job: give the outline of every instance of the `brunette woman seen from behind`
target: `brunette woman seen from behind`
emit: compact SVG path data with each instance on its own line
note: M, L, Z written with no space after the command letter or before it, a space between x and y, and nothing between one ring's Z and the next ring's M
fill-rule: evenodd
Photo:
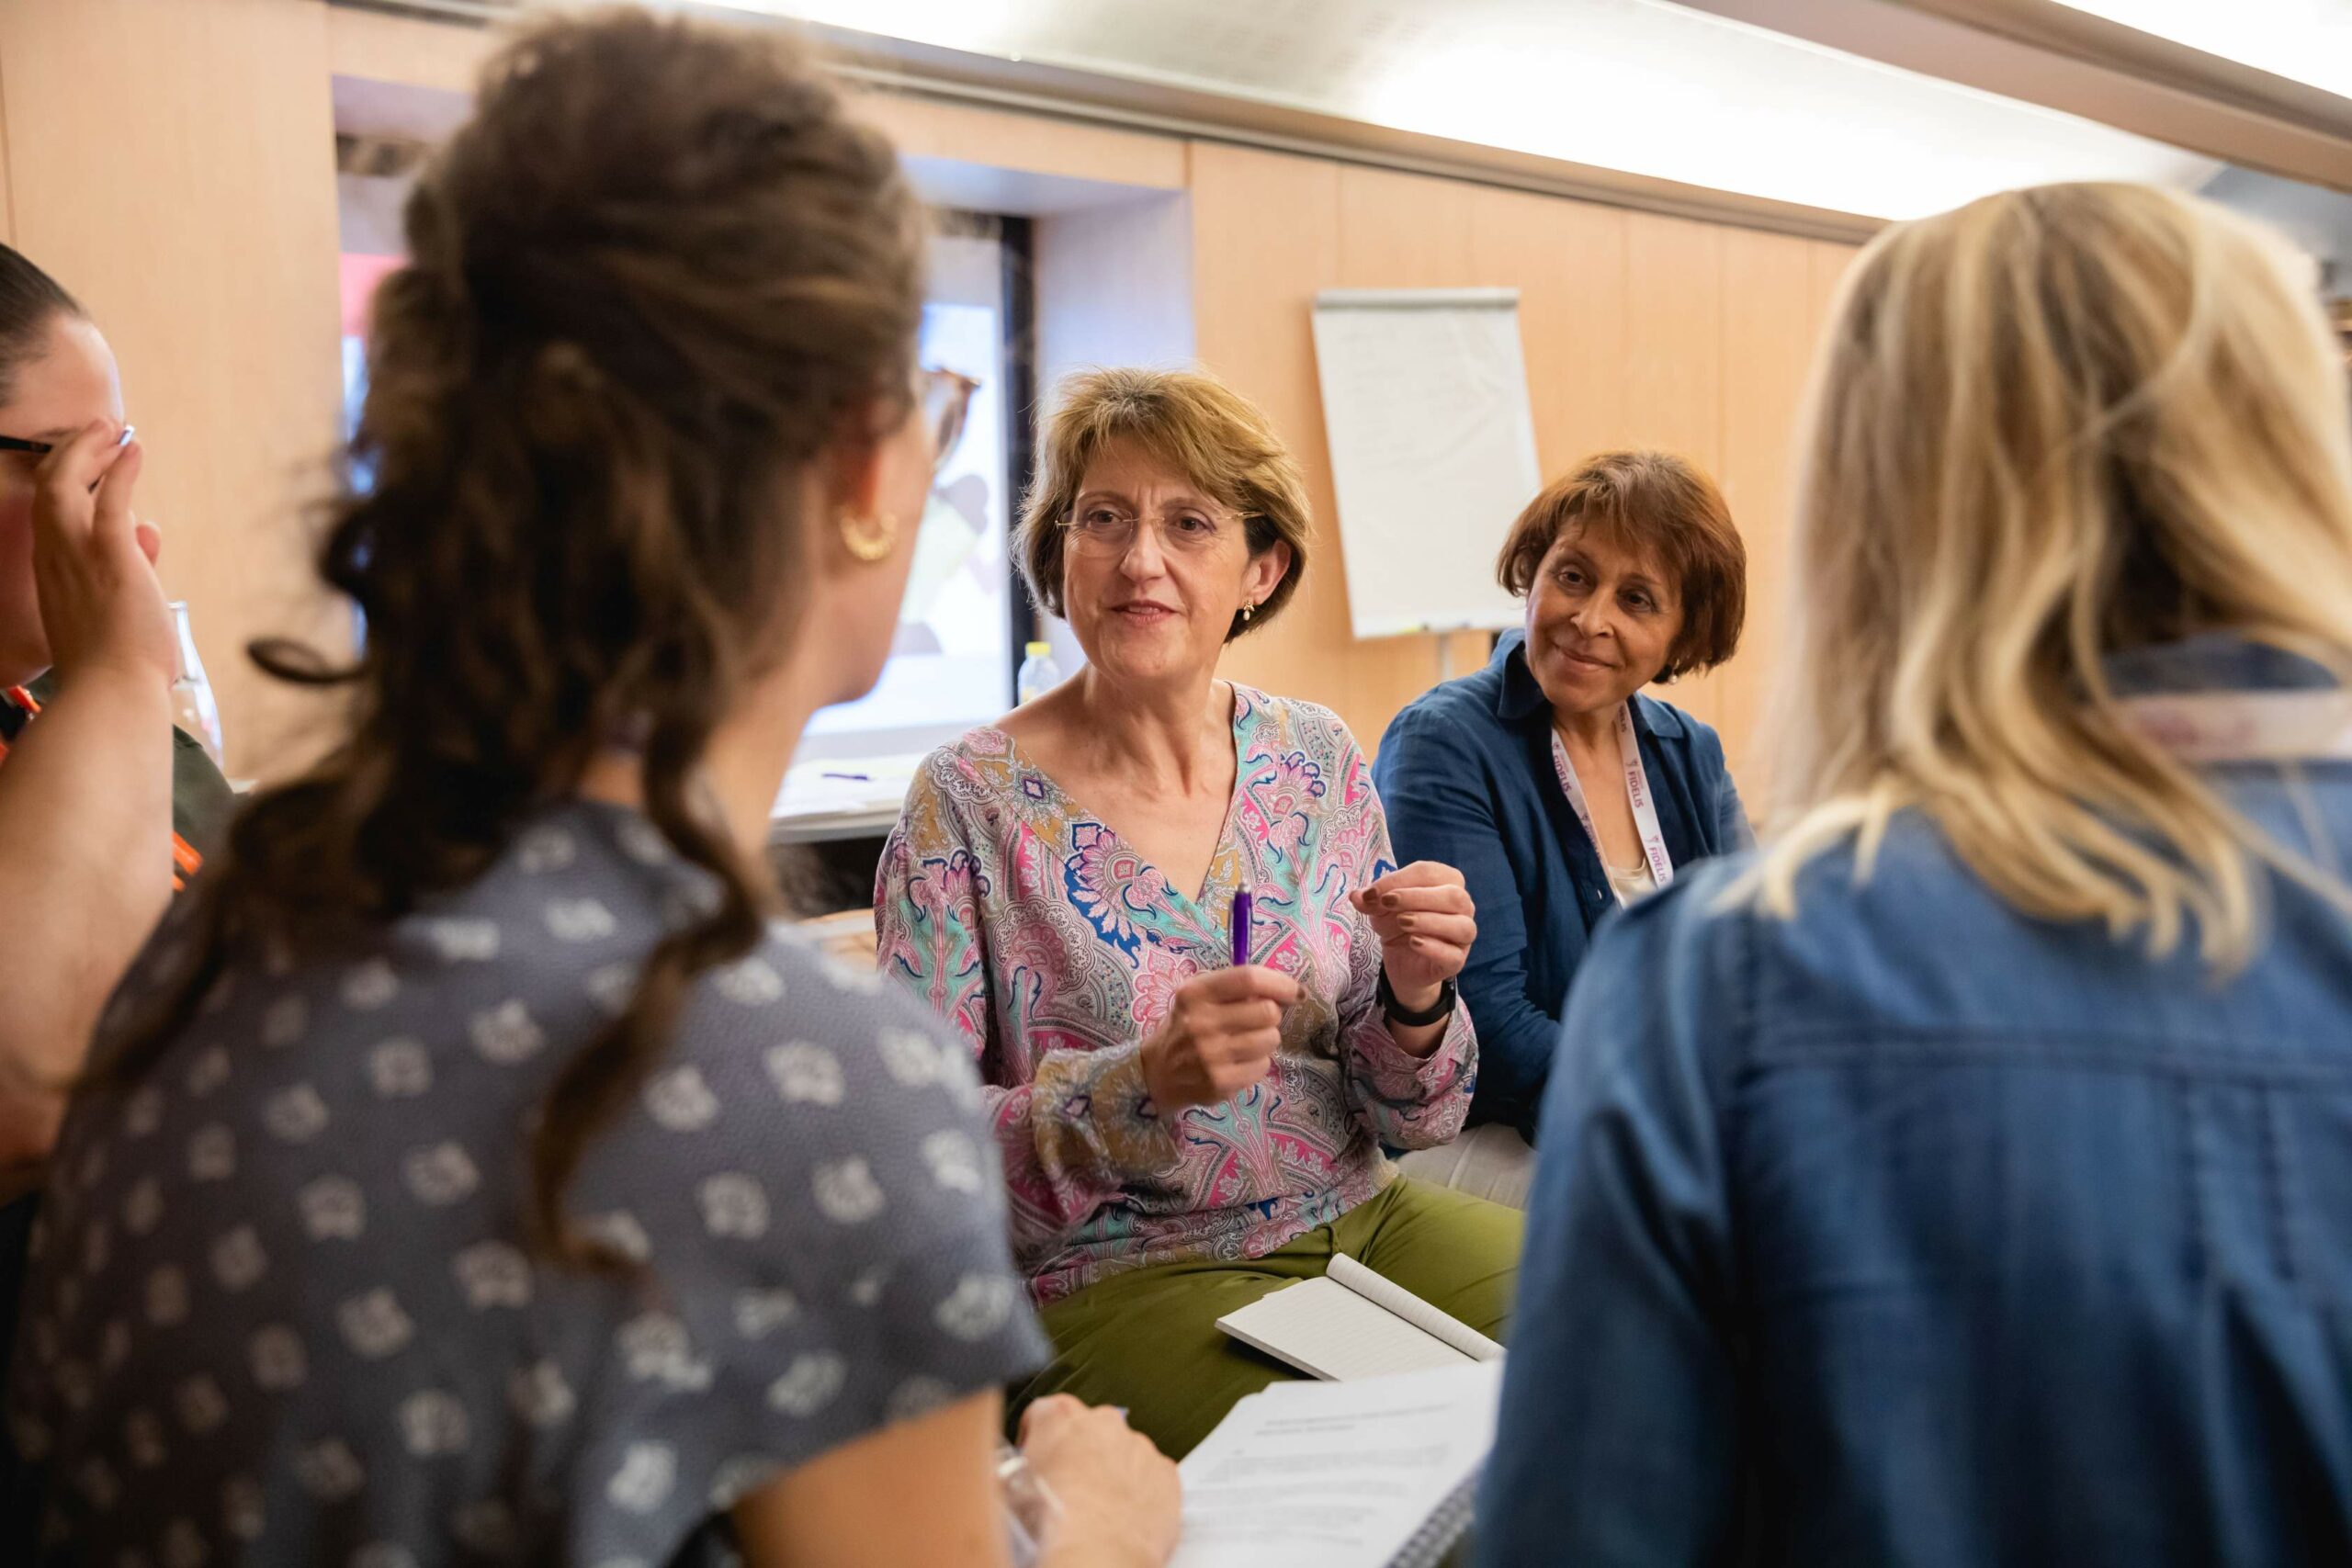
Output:
M777 924L761 860L770 805L809 713L866 691L884 665L928 487L969 386L916 367L923 232L893 155L789 42L620 10L539 26L496 58L468 124L425 173L406 212L412 264L382 285L356 456L372 478L334 507L322 571L367 615L368 645L348 672L282 645L255 650L271 673L353 690L351 731L323 765L252 805L196 899L142 956L66 1124L12 1402L19 1436L51 1458L53 1561L381 1563L709 1562L730 1543L752 1563L1001 1565L1009 1555L992 1465L1002 1382L1040 1364L968 1068L922 1010L823 961ZM1113 1413L1057 1401L1028 1423L1030 1456L1062 1506L1047 1563L1157 1564L1176 1528L1173 1472Z

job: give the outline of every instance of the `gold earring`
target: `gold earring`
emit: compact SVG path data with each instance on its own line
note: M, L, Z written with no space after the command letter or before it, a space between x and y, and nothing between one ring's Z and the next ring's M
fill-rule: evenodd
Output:
M1253 615L1256 604L1252 602L1246 602L1241 610L1241 617L1245 624L1249 623Z
M892 513L885 512L865 516L842 513L838 524L844 547L858 561L869 564L877 563L888 558L894 547L898 524Z

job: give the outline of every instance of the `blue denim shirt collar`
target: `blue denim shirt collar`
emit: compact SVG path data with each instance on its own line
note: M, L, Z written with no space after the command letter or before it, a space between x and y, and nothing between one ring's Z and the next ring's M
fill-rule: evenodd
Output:
M2180 640L2122 650L2108 655L2103 660L2109 682L2119 696L2199 692L2333 689L2338 682L2325 667L2307 658L2226 631L2206 633Z
M1550 705L1529 668L1523 653L1524 631L1514 627L1499 638L1489 668L1499 670L1500 681L1494 709L1498 718L1515 726L1526 727L1540 716L1544 728L1550 725ZM1637 730L1652 738L1680 735L1684 728L1672 708L1637 694L1632 703Z

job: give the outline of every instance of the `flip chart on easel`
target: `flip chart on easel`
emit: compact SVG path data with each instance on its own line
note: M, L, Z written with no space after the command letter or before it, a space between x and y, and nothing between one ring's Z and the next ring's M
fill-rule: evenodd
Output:
M1358 639L1431 630L1500 629L1519 623L1521 608L1495 581L1494 562L1509 527L1542 483L1519 329L1517 289L1325 290L1316 298L1314 333L1353 634Z

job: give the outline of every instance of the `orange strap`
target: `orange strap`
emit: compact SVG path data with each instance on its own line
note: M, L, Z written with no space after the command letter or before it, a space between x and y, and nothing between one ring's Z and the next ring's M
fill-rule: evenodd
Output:
M202 856L175 830L172 835L174 869L173 886L175 892L185 890L187 877L194 875L202 864ZM6 698L29 716L38 716L41 710L40 703L22 686L13 686L6 689ZM0 741L0 761L4 761L8 753L6 741Z
M6 699L27 715L28 718L40 713L40 705L26 688L18 685L6 688ZM0 739L0 761L5 761L9 750L7 742Z

